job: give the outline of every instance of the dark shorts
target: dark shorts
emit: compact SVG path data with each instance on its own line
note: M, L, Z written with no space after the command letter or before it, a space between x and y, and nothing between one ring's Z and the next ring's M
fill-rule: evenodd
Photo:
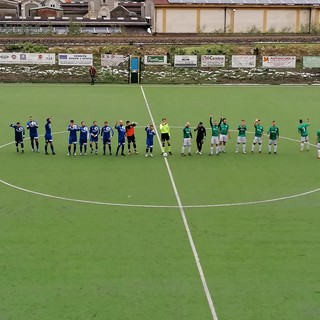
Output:
M147 139L146 141L146 145L148 148L153 147L153 140L151 140Z
M133 143L135 143L135 135L131 135L133 136L127 136L127 141L130 145L131 141Z
M17 143L21 143L19 144L23 143L23 139L19 138L15 138L15 142Z
M87 144L87 139L80 139L79 141L80 145Z
M93 142L98 143L98 136L96 137L90 136L90 142Z
M103 139L103 143L104 145L107 144L109 144L107 145L111 144L111 139L110 138L108 139Z
M47 142L51 142L53 140L52 135L45 135L45 141Z
M76 144L77 143L77 139L75 138L69 138L69 144L71 145L72 144Z
M38 139L38 135L30 135L30 139Z
M122 138L118 139L118 145L124 145L125 143L125 138Z
M170 139L170 137L168 133L161 133L161 140L162 142L167 141L171 140Z

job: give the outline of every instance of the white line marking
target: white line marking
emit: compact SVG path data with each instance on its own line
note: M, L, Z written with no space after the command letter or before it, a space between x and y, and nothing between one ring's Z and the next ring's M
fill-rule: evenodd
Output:
M177 205L173 205L137 204L115 203L98 201L86 200L57 196L43 193L24 188L10 183L0 179L0 183L12 188L25 192L44 197L60 200L89 204L110 206L129 207L152 208L171 208L176 209L180 207ZM233 203L212 204L196 205L184 205L183 208L193 209L200 208L226 207L237 206L252 205L269 203L301 197L315 193L320 191L320 188L308 191L298 194L286 196L278 198L245 202Z
M98 201L77 199L58 196L43 193L35 191L14 185L10 183L0 179L0 183L12 188L25 192L40 196L59 200L89 204L110 206L129 207L152 208L180 208L176 205L163 205L149 204L151 205L143 204L137 204L115 203ZM198 208L203 208L226 207L236 206L251 205L262 204L280 201L301 197L315 193L320 191L320 187L312 190L297 194L275 198L263 200L252 201L246 202L230 203L194 205L183 205L183 208L193 209ZM0 144L0 149L15 143L14 141L1 145ZM300 142L300 140L292 139L293 138L281 137L287 140L296 142ZM59 132L53 133L53 135L67 133L67 131L61 131ZM310 144L312 146L316 145ZM30 139L26 138L25 140Z
M218 320L218 318L209 289L206 280L200 261L194 242L188 223L180 197L176 186L168 160L165 156L164 159L166 166L171 182L175 195L179 208L186 232L188 236L189 242L191 246L194 257L205 293L213 319ZM140 86L141 90L145 103L147 109L151 120L154 126L159 144L161 149L161 144L160 137L156 128L156 126L151 110L144 91L142 86Z

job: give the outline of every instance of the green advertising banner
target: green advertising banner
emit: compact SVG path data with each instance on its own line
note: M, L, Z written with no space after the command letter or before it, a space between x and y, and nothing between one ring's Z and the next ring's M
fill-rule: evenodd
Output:
M306 68L320 68L320 56L304 56L303 59L303 67Z
M144 64L149 65L166 65L167 63L167 56L165 55L145 55L144 58Z

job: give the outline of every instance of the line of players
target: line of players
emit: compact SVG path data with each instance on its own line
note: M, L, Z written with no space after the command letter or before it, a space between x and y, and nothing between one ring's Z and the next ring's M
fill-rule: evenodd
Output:
M104 127L100 128L95 120L89 129L83 120L80 126L76 125L72 119L68 126L69 135L68 150L67 156L71 154L76 155L77 141L77 133L79 132L80 155L87 155L87 145L89 140L91 153L98 154L98 146L99 136L102 136L103 148L103 154L106 155L107 147L110 155L112 155L111 140L114 135L114 131L107 121L104 122ZM226 118L221 116L219 123L210 116L209 122L212 132L210 144L210 151L209 155L213 155L215 146L215 154L218 155L225 152L226 144L230 137L229 125ZM126 126L121 120L116 122L114 128L118 133L118 143L116 153L116 157L119 153L125 157L124 149L127 138L128 145L128 155L131 155L131 143L133 146L133 153L138 155L135 134L136 122L126 121ZM162 148L161 146L162 155L167 155L165 146L167 143L168 153L172 156L170 140L170 128L165 117L159 126L161 137ZM267 132L268 140L268 152L271 153L273 145L273 153L277 154L277 142L280 136L279 131L275 121L273 121ZM38 123L30 116L27 127L30 133L30 137L32 152L39 152L38 129ZM258 144L258 152L262 153L262 141L264 129L259 119L256 119L253 126L255 130L254 137L251 148L251 152L254 152L256 144ZM239 153L239 148L242 144L242 152L246 154L246 137L247 125L243 119L237 129L238 133L236 148L236 153ZM183 129L183 144L181 152L181 156L185 156L185 149L188 148L188 155L191 156L191 148L192 130L188 121ZM305 146L309 151L308 127L310 124L310 119L305 124L301 118L299 121L298 131L301 137L301 151L303 151ZM150 156L153 157L153 138L156 133L152 124L145 127L146 135L146 157ZM18 153L20 144L22 153L24 150L24 145L23 140L26 132L19 122L9 125L15 129L15 140ZM202 155L202 146L206 137L206 130L201 121L194 130L197 134L196 141L197 149L196 153ZM52 154L55 155L51 129L51 118L47 118L45 128L45 154L48 155L48 146L50 146ZM320 129L317 133L317 158L320 159Z

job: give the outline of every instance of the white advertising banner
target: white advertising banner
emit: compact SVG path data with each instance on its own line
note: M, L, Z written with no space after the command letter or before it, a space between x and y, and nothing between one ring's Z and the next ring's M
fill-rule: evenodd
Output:
M223 55L202 55L201 58L201 67L225 67L225 56Z
M93 55L91 54L74 54L60 53L58 56L59 65L70 65L85 66L89 66L93 65Z
M262 61L262 67L269 68L295 68L296 66L296 57L294 56L263 56Z
M126 59L127 58L123 55L106 54L102 54L101 57L101 66L118 66L122 63L123 63L127 60L128 62L128 58Z
M320 56L304 56L303 59L303 67L306 68L320 68Z
M174 66L177 67L197 67L197 55L175 55L174 58Z
M232 67L235 68L254 68L256 65L256 56L254 55L233 55L232 58Z
M41 53L6 53L2 52L4 53L0 53L0 64L34 64L51 65L55 64L55 54Z

